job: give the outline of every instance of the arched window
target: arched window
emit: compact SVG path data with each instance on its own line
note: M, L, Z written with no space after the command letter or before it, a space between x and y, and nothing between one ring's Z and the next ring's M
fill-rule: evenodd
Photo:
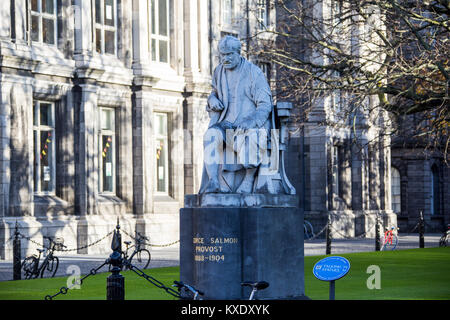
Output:
M399 170L392 166L391 171L391 204L392 210L396 213L400 213L401 211L401 178Z
M440 209L439 196L440 192L439 187L439 171L436 165L433 165L431 169L431 214L434 215L440 214Z

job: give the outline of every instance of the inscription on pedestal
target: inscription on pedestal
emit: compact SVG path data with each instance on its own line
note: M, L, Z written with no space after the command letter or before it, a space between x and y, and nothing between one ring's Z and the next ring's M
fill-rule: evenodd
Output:
M238 245L239 241L237 237L193 237L194 251L194 260L197 262L213 262L217 263L226 261L227 257L227 253L234 247Z

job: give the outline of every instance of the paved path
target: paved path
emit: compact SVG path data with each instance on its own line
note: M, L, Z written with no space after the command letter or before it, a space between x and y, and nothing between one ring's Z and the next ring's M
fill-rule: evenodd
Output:
M91 269L95 268L102 264L106 259L108 255L59 255L60 261L60 265L58 269L57 276L69 276L65 273L70 265L76 265L80 267L82 276L89 273ZM332 244L332 253L338 253L363 252L374 251L375 245L374 239L333 239ZM179 266L179 245L161 248L151 248L152 259L149 267L152 268L172 266ZM315 240L305 241L305 256L321 255L325 254L325 239L317 239ZM410 249L419 247L419 238L417 234L412 235L400 235L397 249ZM0 281L7 281L13 279L12 260L0 260ZM439 243L440 234L425 234L425 247L437 247ZM107 271L107 265L98 271Z

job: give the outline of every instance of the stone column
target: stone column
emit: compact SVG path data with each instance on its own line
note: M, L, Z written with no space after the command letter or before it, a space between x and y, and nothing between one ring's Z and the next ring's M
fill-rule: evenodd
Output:
M148 6L149 0L133 0L132 5L132 35L133 57L133 63L132 67L135 74L143 74L143 69L147 68L150 61L149 46L149 34L150 32L149 27L148 14L149 10Z
M328 210L327 185L327 144L325 134L325 128L321 127L316 127L315 123L308 123L305 128L305 144L309 146L309 155L305 159L307 164L306 169L306 184L307 182L306 196L309 200L310 207L310 211L315 211L324 212Z
M352 208L352 178L351 155L351 142L347 139L346 139L341 149L341 152L339 156L341 160L341 168L340 172L341 176L342 198L347 208Z
M131 94L127 94L127 97L123 103L118 109L117 120L116 122L117 126L117 150L118 160L117 167L118 171L117 180L117 190L116 192L118 197L126 202L126 212L133 212L133 135L132 112L132 107Z
M153 134L152 125L151 127L152 119L151 92L140 90L133 94L133 147L133 202L134 212L138 218L142 218L144 214L153 212L153 172L154 168L153 149L153 139L149 139Z
M380 167L379 169L380 161L380 152L378 143L370 143L369 146L369 193L370 205L369 210L381 210L380 179Z
M26 43L29 39L26 28L29 15L26 9L26 4L28 0L15 0L10 4L14 6L12 12L11 23L13 24L11 29L12 33L12 37L16 43ZM8 1L2 1L2 7L4 4L3 2L10 2Z
M198 57L199 51L199 40L198 36L199 30L197 12L198 14L197 0L184 0L184 44L185 68L187 72L195 73L199 73L199 61Z
M0 7L0 38L5 38L9 40L11 36L11 9L10 4L11 6L11 1L3 1L2 5Z
M11 134L11 119L10 94L11 86L9 83L5 83L4 79L1 79L0 86L0 154L2 155L0 158L0 218L7 216L9 204L9 189L11 173L11 162L10 164L11 156L10 142Z
M364 162L363 158L362 151L357 145L353 145L352 148L352 166L351 164L352 170L352 206L353 210L363 210L363 188L365 184L365 180L363 164Z
M0 156L1 154L0 161L0 259L5 259L6 255L6 242L8 237L7 232L8 226L4 219L8 214L9 208L9 190L11 174L11 150L10 148L11 122L10 94L11 86L9 83L5 83L3 76L0 75Z
M149 5L149 1L145 0L133 0L132 5L132 28L133 60L132 67L134 75L132 101L132 151L133 157L132 161L133 169L132 175L133 195L133 212L136 216L136 225L135 230L140 233L145 234L146 230L145 214L153 212L153 178L154 162L152 158L154 148L153 146L152 113L151 94L152 78L150 75L150 63L149 40L150 29L148 19Z
M209 120L206 110L206 99L210 92L209 59L208 18L208 9L207 5L196 0L184 0L184 54L185 58L184 63L185 70L184 75L186 79L186 92L184 104L184 111L183 120L185 152L184 153L184 182L185 194L190 194L197 193L200 187L203 164L203 136L206 131Z
M80 12L77 28L75 28L75 49L74 54L86 54L92 51L93 46L92 29L92 5L91 1L74 0L74 5L79 8Z
M199 191L203 166L203 136L207 129L208 121L208 116L205 108L207 99L199 97L197 95L188 97L185 102L186 106L184 116L184 143L185 147L184 160L184 172L185 194L193 194Z
M77 246L80 247L86 245L88 241L88 223L86 219L87 215L97 214L98 178L98 142L96 129L97 111L97 86L81 84L78 94L78 104L76 112L77 116L76 123L77 127L75 141L76 166L75 164L76 182L76 188L75 203L76 211L80 216L78 224L77 235ZM80 253L87 253L87 248L77 252Z
M24 77L19 79L15 79L11 89L10 104L10 172L9 199L9 216L33 216L33 132L32 128L33 122L33 93L31 82L28 78Z
M210 75L210 62L209 31L209 20L208 3L201 1L198 2L202 4L198 8L198 29L199 33L198 38L198 45L199 49L198 53L199 59L199 68L201 73L206 75Z
M57 177L56 192L57 196L71 204L74 204L75 200L75 161L76 155L74 151L75 139L74 141L75 127L75 111L73 95L72 91L68 91L55 110L56 123L61 124L56 127L57 142L56 165Z

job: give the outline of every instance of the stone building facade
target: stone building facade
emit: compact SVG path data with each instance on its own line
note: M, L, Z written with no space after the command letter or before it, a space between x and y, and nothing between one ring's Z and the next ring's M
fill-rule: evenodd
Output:
M421 212L425 221L425 232L442 232L450 222L450 208L449 204L450 194L450 166L445 163L444 144L439 148L429 148L426 142L418 139L404 138L412 136L404 131L405 127L414 128L416 122L413 116L408 116L400 121L399 130L405 134L394 137L392 147L392 170L391 177L393 205L393 210L397 214L399 228L405 232L417 231L417 225Z
M11 258L11 236L17 220L22 233L38 243L44 243L43 236L64 236L67 248L82 248L77 253L103 253L109 250L109 239L94 246L88 246L112 230L118 216L124 231L132 235L137 231L149 235L152 243L165 244L179 240L178 212L186 192L195 192L197 164L202 162L199 151L202 139L202 128L205 124L205 97L209 92L210 77L208 27L208 8L197 1L151 0L15 0L2 3L0 35L1 74L0 145L0 258ZM23 252L34 253L34 242L23 242Z
M210 92L211 73L218 60L216 48L221 36L229 34L245 39L263 24L274 24L277 16L265 1L202 0L12 0L3 2L0 11L0 259L12 258L12 237L16 221L22 233L36 242L22 242L23 255L33 253L37 243L44 243L43 236L63 236L68 249L79 248L78 253L107 253L110 249L109 238L90 246L113 230L118 217L123 231L132 236L135 231L147 234L152 244L166 244L179 240L179 208L183 205L184 195L198 192L202 172L203 135L207 127L206 99ZM292 130L287 171L300 196L299 206L304 206L306 219L312 222L317 232L324 224L328 216L332 215L337 236L373 235L375 213L383 214L386 225L396 224L396 216L391 209L390 186L390 153L387 140L366 145L362 153L352 142L354 130L344 125L340 129L317 125L325 118L333 117L331 99L317 105L306 123ZM372 141L379 128L360 121L357 134L365 141ZM249 56L269 77L276 77L275 67Z

